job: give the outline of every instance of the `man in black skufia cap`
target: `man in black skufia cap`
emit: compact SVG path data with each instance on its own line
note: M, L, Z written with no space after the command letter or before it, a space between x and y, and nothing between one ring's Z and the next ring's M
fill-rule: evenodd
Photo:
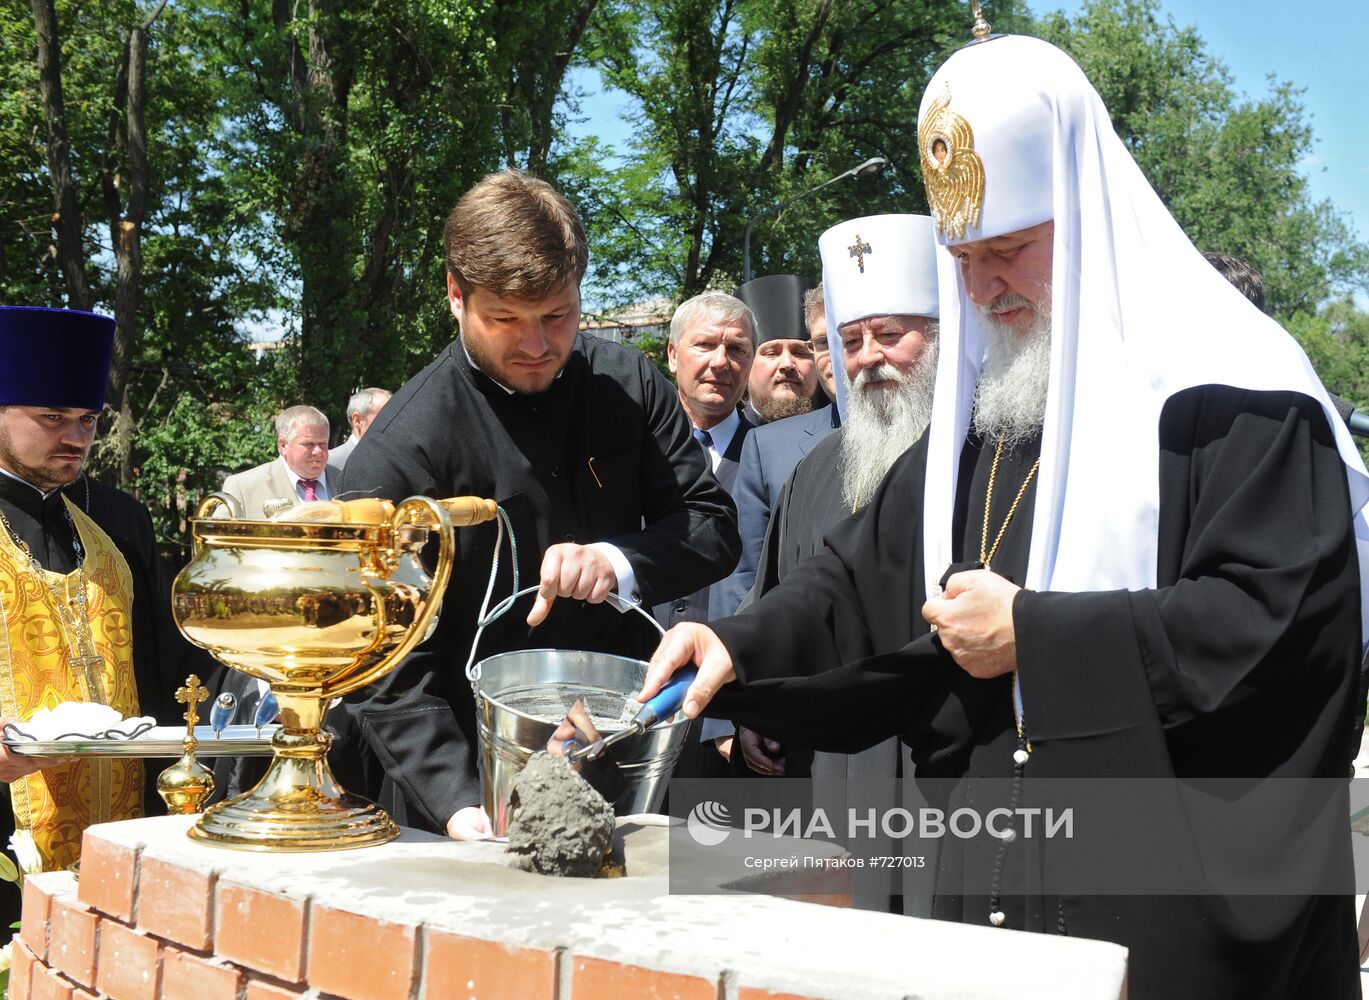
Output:
M758 326L757 348L749 379L746 415L753 425L759 425L808 412L814 408L815 400L822 400L809 331L804 320L803 297L813 284L795 275L767 275L746 283L737 289L736 296L748 305L756 317Z

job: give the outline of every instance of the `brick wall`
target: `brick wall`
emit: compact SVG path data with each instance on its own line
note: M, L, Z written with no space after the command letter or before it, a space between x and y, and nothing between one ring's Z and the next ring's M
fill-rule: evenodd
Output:
M901 998L905 996L1117 1000L1125 968L1125 952L1110 945L986 930L1002 952L1001 990L981 962L985 941L974 929L753 896L669 896L659 876L608 880L550 880L505 868L498 845L464 845L411 833L384 848L310 855L266 855L217 850L188 841L185 817L168 817L94 827L85 835L81 879L65 872L33 876L25 880L22 929L12 950L11 999L112 997L116 1000L267 1000L296 996L386 1000L425 998L568 1000L626 997L701 1000L796 1000L820 997ZM758 941L732 947L738 928L759 928ZM945 943L961 932L969 933L958 952Z
M683 975L566 952L507 946L498 942L391 923L282 896L168 871L164 862L138 867L135 853L95 841L91 844L112 879L94 884L65 873L42 874L25 880L22 929L13 949L10 1000L35 1000L110 997L119 1000L270 1000L287 997L345 997L360 1000L404 1000L416 996L520 1000L564 1000L571 997L625 997L715 1000L732 991L741 1000L801 1000L800 995L744 986L730 990L721 970L717 979ZM120 907L119 896L130 882L134 887L130 907Z

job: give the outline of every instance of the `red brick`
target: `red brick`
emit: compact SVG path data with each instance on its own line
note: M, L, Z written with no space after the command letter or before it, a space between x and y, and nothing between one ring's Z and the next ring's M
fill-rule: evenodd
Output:
M52 891L41 874L24 877L22 897L22 925L20 933L36 957L45 959L47 951L48 922L51 908Z
M35 964L30 986L29 1000L71 1000L74 988L72 983L53 970L41 964Z
M738 1000L822 1000L818 996L806 994L796 994L784 992L778 993L763 989L750 987L742 987L738 993Z
M408 1000L413 982L416 935L414 927L380 922L364 916L314 905L311 915L307 964L309 984L322 991L354 1000Z
M303 996L303 990L294 990L275 984L258 981L250 981L245 994L245 1000L292 1000L297 997Z
M96 910L131 924L133 919L134 892L137 852L102 838L87 830L83 839L78 898Z
M301 983L304 979L304 947L305 911L303 901L220 881L217 888L214 949L215 953L236 963L291 983Z
M212 937L211 922L213 881L212 876L144 855L139 866L138 887L137 926L151 933L198 951L210 950Z
M50 964L83 986L95 984L97 927L100 921L98 915L87 907L73 900L55 897L51 903L50 930L47 960Z
M168 945L162 948L162 1000L236 1000L243 978L242 971L218 961L194 955Z
M851 909L853 905L852 896L848 893L827 893L823 894L802 894L792 895L786 894L785 898L800 902L803 902L843 909Z
M573 960L572 1000L596 1000L603 997L631 996L640 1000L716 1000L720 989L719 981L666 972L594 958L577 956Z
M32 973L39 963L23 939L16 939L11 949L11 964L8 991L9 1000L29 1000L29 992Z
M467 996L490 1000L553 1000L555 993L556 965L554 954L546 951L508 946L495 942L432 931L428 932L424 968L425 993L429 996Z
M101 923L96 989L120 1000L155 1000L158 991L160 942L144 933L107 920Z

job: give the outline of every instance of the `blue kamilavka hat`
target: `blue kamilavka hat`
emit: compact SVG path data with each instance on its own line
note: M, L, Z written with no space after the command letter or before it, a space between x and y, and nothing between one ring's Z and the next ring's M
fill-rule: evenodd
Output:
M74 310L38 307L0 306L0 405L27 405L99 410L104 406L116 326L112 317Z

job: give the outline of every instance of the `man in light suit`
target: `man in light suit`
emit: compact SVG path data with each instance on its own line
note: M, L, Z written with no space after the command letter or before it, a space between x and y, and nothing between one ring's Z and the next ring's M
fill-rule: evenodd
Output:
M352 432L347 440L329 452L329 465L339 470L343 469L351 452L364 435L371 423L391 397L391 393L383 388L370 387L359 390L350 397L346 410L346 415Z
M737 505L739 531L742 537L743 549L737 568L730 577L714 585L710 618L733 615L753 584L771 513L791 472L822 438L841 426L841 417L835 404L767 424L748 436L742 449L735 488L730 491ZM830 399L836 400L835 377L828 339L822 286L808 290L803 297L804 318L822 389Z
M279 458L227 477L222 489L238 501L242 517L253 519L266 518L295 503L332 499L332 485L340 481L342 471L328 464L329 423L325 415L313 406L299 405L286 409L275 418Z

